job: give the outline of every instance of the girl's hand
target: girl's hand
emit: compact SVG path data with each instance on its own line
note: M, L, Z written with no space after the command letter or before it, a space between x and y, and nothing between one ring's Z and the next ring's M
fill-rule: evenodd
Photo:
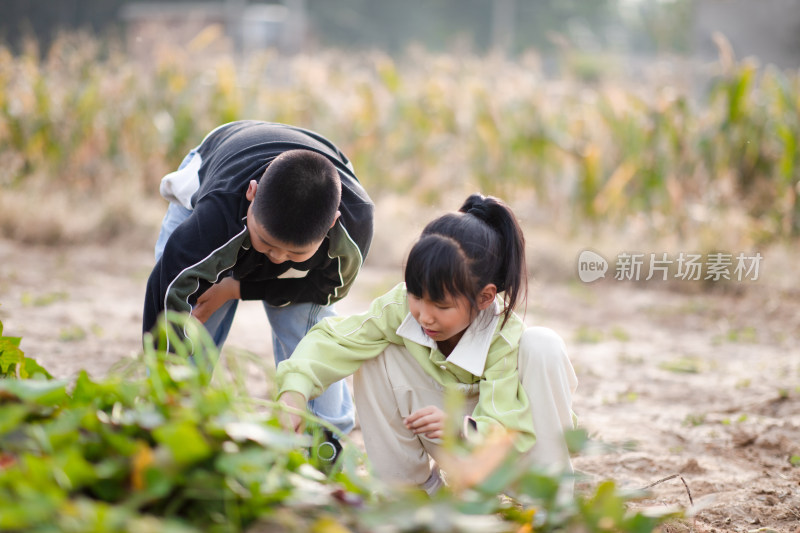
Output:
M199 297L192 311L192 315L199 320L204 323L210 318L213 313L229 300L236 299L240 299L240 282L229 275L213 285Z
M293 409L302 411L306 409L307 402L304 396L298 392L292 391L286 391L279 396L278 402L283 405ZM298 414L284 409L279 416L282 426L299 434L303 432L303 418Z
M443 438L445 423L448 415L441 409L436 406L431 405L422 408L409 415L404 421L406 427L417 435L422 434L431 439Z

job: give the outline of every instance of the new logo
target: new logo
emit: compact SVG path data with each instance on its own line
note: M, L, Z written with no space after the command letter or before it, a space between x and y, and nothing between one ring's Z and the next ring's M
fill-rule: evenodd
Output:
M601 278L605 278L605 274L608 269L608 263L606 259L597 253L590 250L583 250L580 254L578 260L578 276L582 282L589 283Z

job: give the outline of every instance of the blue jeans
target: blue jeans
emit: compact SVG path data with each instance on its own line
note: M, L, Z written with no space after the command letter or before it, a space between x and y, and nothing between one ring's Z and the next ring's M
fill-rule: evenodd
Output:
M323 318L336 315L334 307L308 303L289 304L278 308L263 302L267 317L272 330L274 359L276 365L282 361L289 358L302 337L318 322ZM351 395L345 379L331 385L318 397L309 401L309 408L312 413L335 426L344 433L350 432L354 426L354 409ZM229 333L239 300L231 300L224 304L206 321L205 326L219 349L223 345ZM156 261L160 258L169 237L178 226L191 215L192 211L177 203L170 203L163 221L155 249ZM190 153L181 165L180 169L187 164L194 153Z
M289 358L302 337L321 319L337 315L333 306L325 306L309 303L292 304L280 307L276 307L262 302L272 330L273 354L276 365ZM351 395L346 380L340 380L330 386L319 396L308 402L309 409L315 415L332 424L346 434L354 428L354 409ZM223 345L230 330L239 300L230 300L224 304L206 321L205 326L219 348Z

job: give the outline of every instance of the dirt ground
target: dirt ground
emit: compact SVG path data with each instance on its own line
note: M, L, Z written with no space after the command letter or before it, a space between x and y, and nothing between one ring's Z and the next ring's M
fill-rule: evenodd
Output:
M705 291L652 287L643 283L616 281L610 278L586 285L568 275L534 282L526 316L527 322L552 327L564 337L580 382L573 407L595 443L594 452L575 457L575 467L585 476L578 489L611 478L624 488L639 489L672 475L680 475L651 487L651 498L636 505L688 505L690 496L697 507L696 515L683 529L697 531L800 531L800 287L772 280L766 267L758 284ZM21 348L58 377L72 377L82 368L99 378L117 362L138 352L143 291L152 263L151 247L134 241L66 247L25 246L0 239L0 315L6 335L23 337ZM226 349L240 348L270 358L269 331L258 303L245 302L238 314ZM399 270L377 260L369 263L349 297L339 305L340 313L360 311L373 298L400 279ZM781 259L791 279L792 261ZM377 245L372 255L380 260L383 253Z

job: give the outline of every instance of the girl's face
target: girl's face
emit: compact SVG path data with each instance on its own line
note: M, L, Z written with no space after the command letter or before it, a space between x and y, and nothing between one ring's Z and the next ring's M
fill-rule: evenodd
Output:
M435 340L442 353L448 355L457 344L474 317L474 313L467 298L463 296L453 297L449 295L442 301L432 301L425 295L418 297L408 293L409 310L414 318L422 327L425 334Z

